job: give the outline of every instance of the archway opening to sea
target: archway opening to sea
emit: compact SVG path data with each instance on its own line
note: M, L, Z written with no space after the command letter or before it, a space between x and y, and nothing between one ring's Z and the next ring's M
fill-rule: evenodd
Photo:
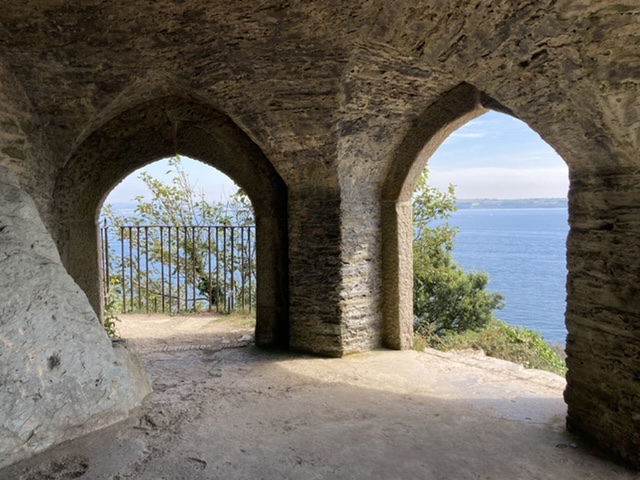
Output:
M102 205L113 187L138 169L158 160L178 155L196 159L228 175L241 187L251 201L255 215L255 310L256 314L255 341L257 345L285 347L289 345L289 331L288 200L287 186L259 146L223 112L205 102L179 95L169 95L136 104L101 126L77 147L58 176L54 195L60 224L58 246L63 264L67 271L85 293L94 310L103 317L101 279L103 275L98 248L100 241L97 223ZM229 290L210 290L213 280L209 281L208 268L190 260L194 233L188 224L180 230L166 231L166 236L176 243L173 252L181 251L188 262L180 261L180 275L177 262L162 269L163 257L160 258L161 270L173 279L182 275L193 270L201 280L203 268L207 269L206 282L211 301L227 301ZM127 264L129 277L135 276L136 290L142 281L146 285L146 256L135 254L135 268ZM192 285L178 299L176 291L175 305L191 302L201 289ZM120 244L121 251L139 242L137 233ZM234 277L230 295L238 295L237 284ZM138 283L137 272L144 268L145 274ZM146 247L145 232L140 234L140 242ZM239 260L234 252L231 264ZM238 232L231 233L231 244Z
M524 327L539 333L562 357L567 334L564 319L566 304L566 241L569 230L567 196L569 183L567 166L560 156L525 123L505 114L490 111L458 128L446 139L429 159L429 185L443 191L454 184L457 209L446 222L457 231L452 252L454 260L466 271L485 271L490 279L486 289L504 295L504 308L495 312L495 317L514 327Z
M206 164L190 158L177 156L152 162L130 174L109 192L100 210L100 241L105 326L109 332L132 339L140 349L214 347L215 341L238 342L238 331L249 341L255 327L257 288L255 219L251 202L246 194L225 174Z

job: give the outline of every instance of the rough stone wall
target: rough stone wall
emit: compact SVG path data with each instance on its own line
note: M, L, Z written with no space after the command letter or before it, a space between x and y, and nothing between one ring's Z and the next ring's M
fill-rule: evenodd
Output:
M638 239L640 235L640 179L638 175L640 144L640 33L638 26L639 8L631 9L621 4L602 9L592 6L568 12L576 25L587 33L588 42L577 57L585 65L596 88L582 91L585 104L575 108L586 117L582 123L589 127L597 125L588 141L594 144L579 152L590 161L571 170L570 211L570 233L568 241L567 323L568 385L565 395L568 406L567 427L593 439L620 458L640 468L640 331L638 293L640 278ZM635 18L635 25L624 20ZM576 143L585 141L585 137L576 139Z
M32 197L36 201L40 214L47 224L52 225L51 199L55 174L54 165L46 160L48 151L46 141L38 115L33 112L33 108L21 85L14 77L0 58L0 165L10 169L20 181L23 187Z
M381 247L379 231L380 217L380 207L377 189L370 188L369 192L360 190L356 198L343 198L341 206L342 210L341 223L342 230L341 255L342 271L341 276L342 340L345 353L349 353L377 348L382 345L382 319L380 290L381 278L380 264L381 260L380 255Z
M54 244L39 217L34 203L19 185L15 177L0 166L0 347L0 468L69 439L126 418L130 410L138 406L150 388L141 368L125 348L114 348L82 292L67 274L61 264Z
M342 356L344 352L342 337L342 314L340 298L342 282L340 210L339 190L335 189L323 189L306 184L306 188L299 190L292 187L289 191L289 210L290 214L289 231L290 246L289 250L290 272L290 345L294 349L332 356Z
M640 256L638 233L640 229L640 176L636 168L598 173L592 176L573 176L570 199L571 205L571 231L568 242L569 257L568 299L566 316L568 331L567 346L569 371L567 376L568 386L565 395L568 406L568 425L571 430L587 435L624 459L630 460L638 466L637 454L640 443L640 416L638 409L640 398L640 322L637 314L640 309L640 265L637 260Z

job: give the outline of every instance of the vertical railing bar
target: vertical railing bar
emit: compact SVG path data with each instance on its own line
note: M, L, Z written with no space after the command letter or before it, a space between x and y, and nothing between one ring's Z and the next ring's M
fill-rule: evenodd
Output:
M104 257L104 228L101 224L98 228L99 232L99 251L100 273L100 287L102 290L101 294L105 299L106 291L106 287L104 281L105 262Z
M130 308L133 312L134 305L134 301L133 268L133 258L132 241L133 235L131 226L128 227L129 239L129 277L131 285L130 286Z
M106 224L106 220L105 218L104 237L103 247L105 256L105 270L104 270L106 278L106 283L105 281L106 288L105 290L107 301L109 296L111 284L110 283L110 270L109 259L110 255L108 233L108 228L109 228Z
M249 284L249 312L253 311L252 310L252 300L253 296L252 281L252 250L251 245L252 247L251 233L252 229L249 226L249 232L248 236L249 240L248 245L248 258L249 276L248 280Z
M141 264L140 259L141 261L140 248L140 228L139 225L136 229L136 246L137 268L137 288L138 306L138 310L142 309L141 283Z
M171 234L172 227L170 225L168 228L168 292L169 314L173 313L172 312L172 268L171 255L172 251L171 249L172 245Z
M149 314L149 262L148 239L148 226L145 226L145 259L146 281L145 285L146 291L146 313Z
M223 294L224 298L225 312L228 313L227 290L227 227L223 227L223 286Z
M164 227L160 225L159 229L160 245L160 267L161 265L160 274L160 280L161 284L160 288L161 294L161 305L162 313L165 313L165 298L164 267L164 247L165 249L164 240ZM156 304L156 314L157 312L157 296L155 296Z
M231 302L230 300L231 308L232 312L235 308L235 261L234 257L235 251L235 230L232 225L230 232L231 236L231 295Z
M106 296L105 269L104 241L104 226L99 226L99 251L100 273L100 287L102 290L101 294L104 299Z
M248 275L250 275L250 271L248 269L248 260L249 250L248 252L249 241L250 227L246 226L245 229L246 234L247 235L243 234L243 294L243 311L247 310L248 302L247 304L248 279Z
M211 226L207 226L207 257L208 279L207 287L208 293L208 303L209 301L208 311L211 312L212 310L212 287L211 280L212 282L211 261Z
M179 237L180 231L179 227L176 227L176 276L177 284L176 288L177 294L176 292L177 302L177 308L176 312L179 313L181 307L180 296L180 244Z
M246 258L245 262L246 266L246 274L247 274L245 282L246 294L245 292L246 300L246 308L250 313L251 309L251 271L250 267L251 261L251 251L250 247L251 243L251 227L247 225L246 229L247 233L246 240L246 248L245 246L246 254Z
M184 242L184 249L185 253L184 266L185 274L184 272L185 280L185 311L189 312L188 311L188 298L189 294L188 289L188 259L187 255L188 241L187 242L188 236L188 231L186 225L184 228L185 241Z
M252 241L251 245L252 247L252 271L256 276L255 278L257 279L257 262L256 258L257 254L256 252L257 236L257 231L256 227L252 227ZM252 305L255 306L253 302L257 302L257 293L256 295L257 287L256 282L254 282L252 290ZM252 274L252 282L254 278Z
M234 250L236 257L236 262L240 262L241 262L242 235L242 227L240 227L236 227L236 231L240 228L239 237L240 246L238 246L238 240L234 241L235 246ZM234 282L235 288L239 288L238 286L241 282L238 278L239 274L241 278L242 273L241 271L242 267L241 263L239 263L237 267L235 267L234 278ZM240 303L238 302L237 295L234 295L234 304L235 308L239 308Z
M221 227L215 226L215 236L216 252L215 256L216 260L216 273L215 271L216 279L216 288L215 292L216 296L216 312L220 314L220 299L219 295L220 291L219 284L220 262L219 255L219 228Z
M192 225L192 260L193 266L192 270L193 274L193 285L192 289L193 297L193 311L196 312L196 282L197 284L196 272L196 227Z
M124 259L124 227L120 227L121 251L121 259L122 281L122 291L123 309L123 313L126 312L126 281L125 283L126 275Z
M251 268L251 228L250 225L247 229L247 245L246 250L247 254L247 258L246 262L247 266L247 295L248 311L251 311L251 273L252 275Z
M252 274L251 265L251 228L250 225L247 229L247 293L248 311L250 312L252 307L251 300L251 278Z
M184 249L184 308L187 313L189 310L189 233L187 227L183 227L184 235L184 243L183 241Z
M188 232L186 227L183 227L184 238L183 245L183 249L185 254L185 258L183 259L184 281L184 307L185 311L188 311L188 306L189 290L188 286L189 280L189 272L188 249Z

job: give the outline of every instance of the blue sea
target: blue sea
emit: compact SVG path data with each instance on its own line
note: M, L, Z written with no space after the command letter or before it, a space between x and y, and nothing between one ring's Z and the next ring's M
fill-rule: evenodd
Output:
M449 220L449 224L459 228L453 253L455 260L467 270L485 270L491 277L489 289L503 294L506 298L505 309L496 312L496 316L514 326L521 325L540 332L548 342L565 344L566 335L564 317L566 298L566 243L568 228L566 208L519 208L515 209L460 209Z

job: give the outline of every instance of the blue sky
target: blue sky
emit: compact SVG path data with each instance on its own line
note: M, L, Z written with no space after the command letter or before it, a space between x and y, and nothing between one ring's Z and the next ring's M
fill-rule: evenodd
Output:
M203 190L209 200L224 200L234 194L237 188L234 182L221 172L201 162L182 156L182 165L189 176L197 191ZM131 202L136 196L149 194L148 190L144 184L138 177L139 173L144 170L154 177L161 179L166 176L166 172L173 167L168 166L168 158L149 165L131 174L112 190L106 200L104 204ZM167 179L172 178L168 175Z
M543 140L524 123L502 114L490 112L466 124L450 135L429 161L430 185L443 189L450 183L456 185L457 198L527 198L566 197L568 189L568 171L565 163ZM235 184L223 174L202 163L184 158L183 165L198 189L202 189L211 200L224 200L236 191ZM116 187L110 194L105 203L129 202L138 195L146 195L146 188L135 172ZM163 160L143 168L153 176L162 178L168 169L167 161Z
M566 197L568 190L568 169L561 157L532 130L524 123L506 115L490 112L465 125L450 135L429 160L430 180L431 185L444 190L450 182L457 186L456 193L458 198L531 198Z

